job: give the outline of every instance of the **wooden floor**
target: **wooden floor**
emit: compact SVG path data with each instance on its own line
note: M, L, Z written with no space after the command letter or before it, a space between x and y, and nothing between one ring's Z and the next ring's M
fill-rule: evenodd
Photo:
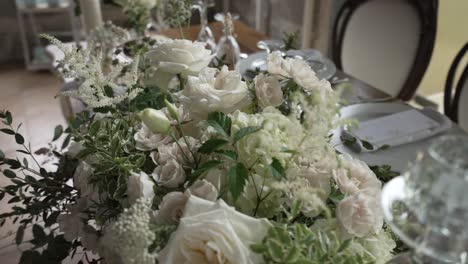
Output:
M61 112L59 100L54 98L61 84L59 80L48 72L27 72L22 65L0 66L0 110L6 109L12 112L14 124L16 126L22 123L20 131L31 144L33 150L47 145L53 136L53 129L58 124L66 124ZM20 254L16 246L13 242L15 237L14 233L18 227L9 222L0 229L0 263L5 264L9 264L18 263ZM0 149L5 153L7 157L13 157L16 155L15 150L19 148L12 137L1 133L0 138ZM9 197L5 197L0 203L0 213L6 212L9 208L7 202ZM0 188L9 184L9 180L0 173ZM26 237L31 236L27 231ZM5 126L0 123L0 127Z

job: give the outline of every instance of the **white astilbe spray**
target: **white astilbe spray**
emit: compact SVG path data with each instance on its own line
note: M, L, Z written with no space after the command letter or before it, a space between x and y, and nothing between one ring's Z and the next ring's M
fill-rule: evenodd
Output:
M116 222L113 222L105 231L105 241L111 242L112 246L112 251L120 256L121 262L127 264L154 264L157 254L149 252L148 249L156 238L155 234L150 227L150 202L144 199L139 199L129 208L124 210Z
M92 49L78 49L75 45L71 49L55 38L50 36L43 36L53 44L57 45L60 50L64 53L64 59L58 62L62 69L61 73L64 78L71 78L83 81L77 90L74 90L62 92L63 95L75 97L81 100L90 108L95 108L115 105L127 99L132 100L143 90L135 87L138 81L139 66L139 57L135 58L131 66L131 70L122 75L122 70L125 65L120 64L114 65L110 65L109 73L105 74L103 68L103 56L102 52L99 56L93 56ZM105 89L112 89L113 96L108 96Z

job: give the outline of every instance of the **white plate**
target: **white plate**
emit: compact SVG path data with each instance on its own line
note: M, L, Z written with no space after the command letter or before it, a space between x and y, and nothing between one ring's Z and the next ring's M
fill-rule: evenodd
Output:
M266 63L267 53L263 51L262 52L258 52L251 54L245 59L240 60L236 65L236 69L240 72L243 77L247 79L252 79L246 73L250 70L254 70L258 68L262 71L266 71L267 67ZM329 59L322 56L320 59L324 65L324 67L317 64L318 68L314 69L314 64L310 65L316 72L318 79L324 79L329 80L335 75L336 71L336 67L334 63ZM306 50L306 52L312 52L315 50Z

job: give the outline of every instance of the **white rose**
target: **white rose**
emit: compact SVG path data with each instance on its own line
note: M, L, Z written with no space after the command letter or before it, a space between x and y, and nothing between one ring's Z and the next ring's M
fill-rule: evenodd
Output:
M130 204L135 203L137 199L142 198L142 197L149 200L152 200L154 196L154 189L153 191L154 184L151 180L149 176L144 172L140 172L139 174L132 172L130 177L128 178L127 189L127 193Z
M319 195L322 199L326 200L331 191L330 180L330 175L322 171L312 167L300 167L293 167L287 171L288 178L293 177L291 178L298 177L305 179L308 183L308 186L320 190Z
M275 76L269 76L261 73L254 78L255 85L255 90L259 105L262 109L266 107L271 106L275 107L280 106L283 102L283 93L281 89L281 86L278 80Z
M186 178L186 175L182 165L180 165L176 159L172 159L162 165L157 166L154 171L152 175L156 182L160 185L167 188L176 188L183 184Z
M212 201L216 201L218 196L218 191L213 184L203 179L204 180L198 180L191 186L185 191L188 196L193 195L206 200Z
M190 110L191 117L195 119L203 119L207 117L208 113L216 111L220 111L225 113L229 113L247 106L250 102L249 93L247 85L241 78L240 74L235 71L229 71L225 65L219 72L213 68L207 68L201 71L198 77L189 76L186 86L178 95L179 100L186 108Z
M294 79L293 80L306 91L308 92L325 90L332 91L331 85L328 81L324 80L319 80L314 72L308 63L301 59L295 58L289 58L283 59L280 51L276 51L268 55L267 62L268 72L271 74L280 75L281 77Z
M341 191L346 194L351 195L356 194L361 191L371 193L375 193L381 191L381 182L377 178L373 171L363 162L359 160L354 158L347 154L343 154L339 156L339 160L341 163L341 167L337 169L333 172L334 178Z
M159 210L154 213L153 220L158 224L177 224L184 213L184 209L188 199L187 195L181 192L170 192L164 196L159 206Z
M342 200L338 205L336 209L336 213L338 221L344 232L350 235L358 237L363 237L372 234L376 234L381 230L383 223L383 219L378 200L378 197L373 197L364 193L360 193L348 197Z
M237 212L234 208L230 207L221 200L217 202L212 202L191 196L186 205L184 215L181 219L178 228L171 238L166 246L159 254L158 259L161 264L184 263L188 264L193 263L201 264L206 263L232 263L247 264L262 263L263 259L261 255L256 254L249 249L252 244L260 243L266 234L271 224L265 219L257 219Z
M168 144L169 143L171 139L169 136L162 134L158 133L156 134L152 132L142 123L140 129L135 133L134 138L136 142L136 147L138 150L147 151L155 149L164 144Z
M173 159L177 160L180 164L185 165L188 163L193 162L193 158L192 153L196 153L200 145L198 140L194 138L190 137L186 137L184 138L180 138L177 143L173 143L165 145L158 146L157 152L152 152L151 157L155 164L159 165L164 164ZM186 140L189 144L187 146Z
M168 40L160 43L151 51L146 54L146 56L155 67L155 71L147 82L149 84L156 84L163 89L167 88L170 81L175 75L180 74L184 77L190 75L196 75L209 64L214 56L211 52L212 51L205 48L205 43L199 42L194 42L187 40L175 39L177 40Z

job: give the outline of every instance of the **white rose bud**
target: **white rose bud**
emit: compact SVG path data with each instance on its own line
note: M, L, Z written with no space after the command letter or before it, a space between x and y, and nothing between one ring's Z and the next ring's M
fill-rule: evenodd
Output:
M216 201L216 200L218 196L218 191L213 184L203 179L204 180L199 180L197 181L190 187L186 190L186 194L189 195L193 195L206 200L212 201Z
M155 213L153 219L158 224L177 224L182 216L183 215L185 206L188 199L187 195L181 192L170 192L164 196L159 206L159 210Z
M180 121L179 112L179 110L175 107L176 106L172 104L166 99L164 100L167 110L167 111L171 117L178 121Z
M180 165L176 159L171 159L164 164L156 167L152 175L156 182L162 186L168 188L176 188L180 186L185 181L186 177L185 172L181 164Z
M378 179L373 171L369 168L367 164L359 160L354 158L347 154L342 154L338 157L341 163L341 167L334 171L333 170L333 174L335 181L339 187L342 192L349 195L353 195L359 193L359 192L374 193L380 192L381 188L381 183Z
M275 76L267 76L262 73L258 75L254 78L255 86L255 90L259 105L262 109L271 106L275 107L280 106L283 102L283 94L280 83Z
M377 233L381 230L383 223L382 213L379 205L378 198L362 193L360 193L343 199L336 208L336 213L338 221L343 230L347 234L358 237L364 237L372 233Z
M158 133L167 134L171 126L171 122L170 121L167 117L162 111L149 108L147 108L141 112L139 116L148 129L149 129L154 133Z

